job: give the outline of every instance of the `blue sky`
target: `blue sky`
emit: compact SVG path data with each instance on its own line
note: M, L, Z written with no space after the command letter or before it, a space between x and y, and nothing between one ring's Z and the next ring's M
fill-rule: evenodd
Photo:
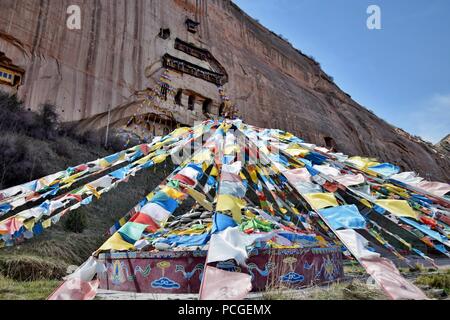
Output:
M314 56L321 64L324 71L334 78L337 85L352 96L356 101L374 112L380 117L394 125L434 143L450 133L450 0L251 0L232 0L251 16L276 33L281 34L305 54ZM366 12L368 5L377 4L381 9L382 30L369 30L366 26L366 21L369 16Z

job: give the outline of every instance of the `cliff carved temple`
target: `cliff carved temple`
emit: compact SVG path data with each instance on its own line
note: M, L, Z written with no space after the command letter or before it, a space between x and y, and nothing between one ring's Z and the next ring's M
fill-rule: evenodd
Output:
M169 101L163 107L168 109L173 116L168 123L159 121L162 125L173 126L173 122L190 125L209 116L218 116L221 108L217 85L223 86L230 98L239 105L239 115L245 122L262 127L278 128L290 131L310 142L331 147L348 154L372 156L398 164L405 170L410 169L417 171L423 176L442 181L450 181L450 158L430 144L424 142L390 125L354 101L334 84L331 78L323 72L317 63L252 19L229 0L27 0L2 0L0 14L0 52L11 64L24 71L17 93L33 109L46 102L56 105L63 121L79 121L80 130L105 127L109 109L111 122L117 126L123 125L135 113L143 112L138 93L154 87L165 67L172 70L171 83L177 90L176 103ZM78 5L81 9L81 30L69 30L66 25L66 10L69 5Z

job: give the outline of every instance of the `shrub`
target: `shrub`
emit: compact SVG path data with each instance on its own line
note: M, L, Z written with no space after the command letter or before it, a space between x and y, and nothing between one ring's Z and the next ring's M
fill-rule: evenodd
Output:
M112 129L108 136L108 147L114 152L118 152L125 149L144 143L139 136L131 131L123 130ZM102 134L103 138L105 136L103 132Z
M86 216L84 212L79 210L77 211L71 212L71 213L67 215L66 219L64 221L64 229L71 232L76 233L82 233L87 226L87 220Z
M9 278L19 281L33 281L41 279L59 279L64 276L66 270L65 266L51 259L32 256L6 255L0 257L0 274Z
M40 148L26 138L26 136L11 134L7 134L5 135L0 135L0 188L5 188L14 185L20 184L45 175L45 171L43 165L45 165L44 159L39 159Z
M49 104L45 104L41 106L39 114L39 119L41 123L41 127L43 128L46 135L46 138L49 139L54 140L58 134L59 123L58 119L58 115L55 110L55 106Z
M21 133L37 139L49 139L54 140L58 134L58 117L54 106L47 104L41 106L39 113L33 112L25 109L21 101L19 101L15 95L11 96L5 93L0 91L0 131L19 133Z
M431 288L442 289L447 290L445 291L450 292L450 270L448 270L444 272L438 272L438 273L422 275L418 277L415 283L417 284L430 286Z

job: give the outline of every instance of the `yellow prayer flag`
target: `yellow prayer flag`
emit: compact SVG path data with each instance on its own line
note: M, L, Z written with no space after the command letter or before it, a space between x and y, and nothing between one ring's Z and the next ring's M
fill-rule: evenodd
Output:
M23 223L26 229L30 231L32 231L33 228L35 224L35 220L33 219L32 219L28 221Z
M158 142L150 148L150 151L153 151L158 149L162 146L168 141L166 140L164 143L160 142ZM172 139L167 139L169 140L170 140Z
M247 170L249 170L250 177L253 182L256 183L258 182L257 173L256 169L253 166Z
M318 235L316 237L317 241L318 240L320 248L321 247L328 247L328 243L322 236Z
M366 206L366 207L371 208L372 208L372 206L367 199L361 199L360 202Z
M51 225L51 219L48 219L42 222L43 229L44 228L49 228Z
M154 194L154 192L149 193L146 197L147 201L149 201L153 198Z
M376 161L376 159L371 158L367 158L358 156L354 156L346 160L346 162L351 164L355 166L357 168L361 170L365 170L369 167L374 166L380 164L380 163Z
M219 195L217 200L216 211L231 211L233 218L236 222L240 223L242 219L241 210L246 204L244 200L235 197L230 195Z
M95 252L97 253L103 251L108 251L112 250L121 251L128 251L134 249L134 245L131 244L123 240L122 236L117 232L116 232Z
M189 132L190 128L188 127L181 127L176 129L171 133L172 138L173 137L179 137L179 136L184 134L188 132Z
M175 231L171 232L171 234L182 235L188 235L201 234L205 233L209 230L211 229L212 225L211 223L207 223L209 224L205 224L205 228L203 229L190 229L179 231Z
M405 198L410 198L409 194L407 193L405 189L396 186L391 184L384 184L383 187L387 189L389 191L397 194Z
M77 173L70 176L61 180L61 184L72 184L74 181L75 180L79 177L85 174L86 173L82 171L82 172Z
M117 160L125 160L126 158L126 153L125 152L121 152L119 155L119 159Z
M379 206L387 210L393 214L400 217L408 217L413 218L417 220L418 215L410 206L406 200L379 199L381 200L376 200L375 203Z
M214 166L211 171L210 175L214 177L218 176L218 170L216 166Z
M100 198L100 194L97 192L96 188L88 184L87 186L86 184L86 188L90 191L91 191L94 196L98 199Z
M210 150L205 149L193 157L192 156L192 161L196 163L201 163L207 161L208 161L212 158L212 154Z
M292 134L288 132L283 132L285 133L280 133L276 135L281 139L290 139L294 136Z
M245 216L246 216L251 219L255 218L257 216L250 211L251 210L246 210L245 212Z
M310 193L304 195L305 199L309 202L314 209L318 210L329 207L335 207L339 205L333 193Z
M155 164L158 164L163 162L167 158L168 154L161 154L157 156L156 156L152 159Z
M203 162L202 165L202 171L205 172L208 168L209 166L207 162Z
M289 148L285 150L284 151L288 154L295 157L302 157L306 156L309 152L309 150L301 147L297 147L295 148Z
M162 191L167 194L170 198L175 199L183 199L185 196L186 195L182 192L171 187L167 186L166 186L162 188Z
M205 195L199 192L192 188L187 188L187 193L194 199L202 206L207 210L209 211L213 211L213 205L207 200Z
M99 166L103 168L109 167L110 165L110 163L103 159L100 159L99 162Z

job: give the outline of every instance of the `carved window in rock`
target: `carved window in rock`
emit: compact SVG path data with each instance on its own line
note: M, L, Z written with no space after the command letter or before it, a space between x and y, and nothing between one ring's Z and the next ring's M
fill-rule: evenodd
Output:
M195 97L194 95L190 95L188 99L188 110L194 110L195 101Z
M195 34L198 30L198 25L199 27L200 23L188 18L185 23L188 31Z
M158 36L163 39L165 40L169 38L171 33L170 30L171 29L165 28L161 28L159 33Z
M222 78L222 82L224 83L228 82L228 75L224 67L220 63L212 54L209 50L195 46L194 44L186 42L176 37L174 48L187 54L200 60L208 63L214 73L219 74Z
M228 76L215 72L199 66L190 62L172 56L166 53L163 57L163 67L168 68L178 71L182 73L188 74L193 76L218 85L224 85L228 80Z
M207 114L211 113L212 100L210 99L205 99L202 106L202 110L203 114Z
M13 64L12 60L7 57L4 52L0 52L0 83L8 85L13 87L18 88L18 86L22 84L22 82L25 72L25 70Z
M174 98L174 101L176 105L181 106L182 106L182 98L183 90L181 89L180 88L177 92L177 93Z
M166 101L167 101L168 90L168 86L167 84L163 84L162 83L160 92L161 94L161 98Z
M19 73L7 68L4 68L0 67L0 83L5 83L11 86L16 87L20 85L22 81L22 77Z

